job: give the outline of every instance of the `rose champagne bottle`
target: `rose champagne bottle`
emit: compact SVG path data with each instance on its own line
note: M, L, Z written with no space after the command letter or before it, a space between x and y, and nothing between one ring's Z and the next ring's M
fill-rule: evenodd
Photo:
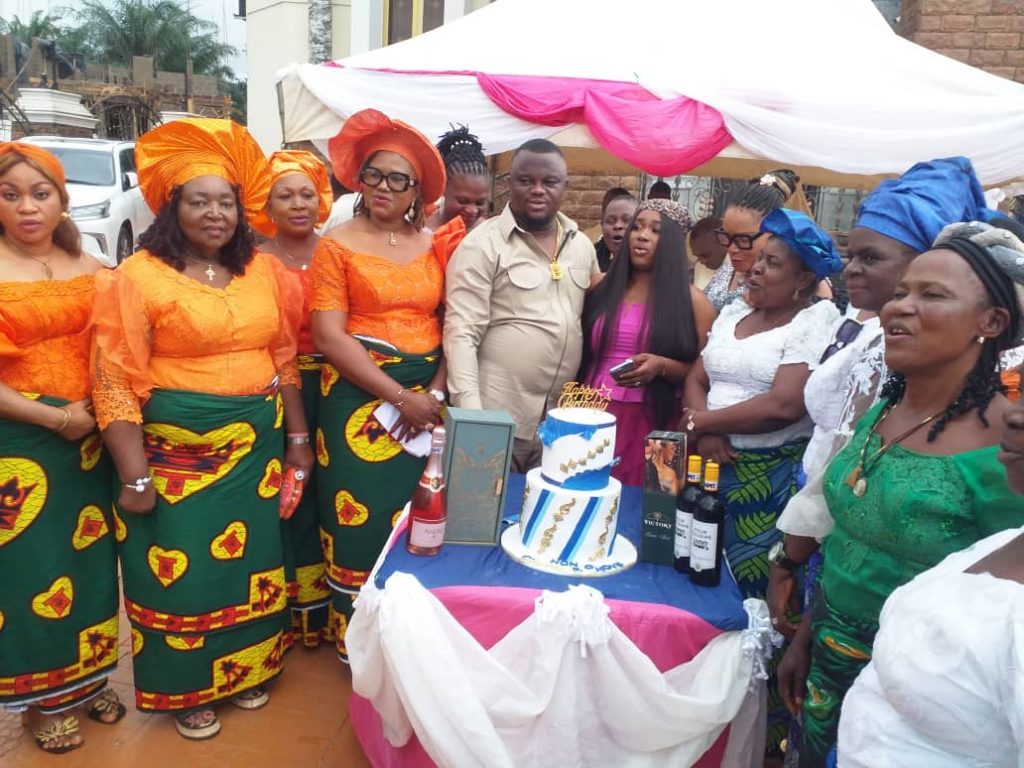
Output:
M425 556L435 556L442 547L446 522L446 502L445 481L443 473L443 457L446 435L443 427L438 426L433 429L431 444L431 451L424 471L412 496L408 522L406 548L410 553Z

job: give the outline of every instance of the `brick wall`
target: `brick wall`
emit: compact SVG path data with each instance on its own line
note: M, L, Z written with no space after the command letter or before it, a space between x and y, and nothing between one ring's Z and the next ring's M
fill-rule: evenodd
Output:
M1024 0L904 0L900 22L900 33L914 42L950 57L1000 76L1024 83Z

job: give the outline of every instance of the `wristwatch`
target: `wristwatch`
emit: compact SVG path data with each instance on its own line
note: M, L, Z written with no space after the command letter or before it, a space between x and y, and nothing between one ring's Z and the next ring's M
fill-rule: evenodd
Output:
M444 404L446 400L446 397L444 392L438 389L431 389L427 392L439 402L439 403Z
M123 484L123 487L138 493L143 493L152 482L152 476L144 476L138 478L131 482L127 482Z
M786 556L784 541L780 540L769 549L767 557L770 564L781 568L792 573L798 569L802 564L791 559Z

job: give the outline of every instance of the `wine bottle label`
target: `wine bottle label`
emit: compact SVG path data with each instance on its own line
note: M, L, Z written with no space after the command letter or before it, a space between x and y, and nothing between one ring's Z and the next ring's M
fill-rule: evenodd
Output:
M413 517L411 521L410 543L415 547L430 548L438 547L443 544L446 520L427 520Z
M693 514L677 508L675 524L674 551L675 558L688 558L691 554L691 531L693 523Z
M692 524L690 562L691 570L699 572L705 570L714 570L719 545L718 538L719 525L712 523L702 522L694 520Z
M442 477L438 476L422 476L419 482L419 486L425 488L429 489L432 491L438 491L445 487L445 484Z

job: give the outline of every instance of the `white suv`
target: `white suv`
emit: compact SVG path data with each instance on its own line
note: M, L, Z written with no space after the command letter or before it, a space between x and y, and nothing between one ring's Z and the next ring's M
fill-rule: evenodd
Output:
M99 139L71 138L52 136L31 136L21 140L43 147L57 156L64 167L71 208L69 212L83 234L91 236L98 242L101 252L95 255L108 266L115 266L134 251L139 236L155 218L142 197L138 184L134 154L134 143Z

